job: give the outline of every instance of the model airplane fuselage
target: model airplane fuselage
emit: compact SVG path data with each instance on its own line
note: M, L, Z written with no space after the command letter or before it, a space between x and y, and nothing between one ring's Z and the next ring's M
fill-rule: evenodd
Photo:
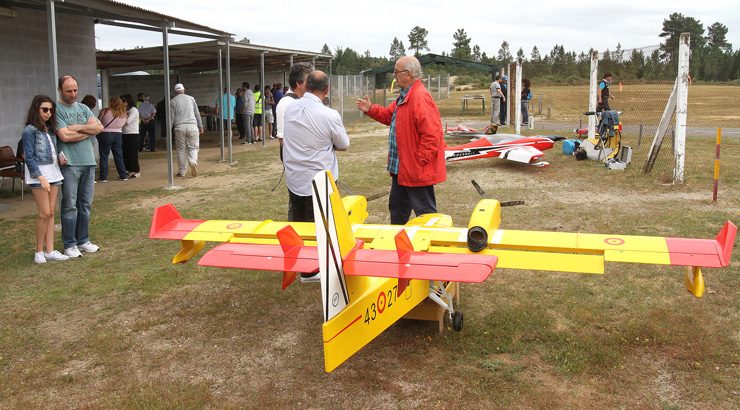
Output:
M495 157L536 166L547 166L549 163L539 160L544 155L543 151L552 148L555 141L561 137L531 136L524 136L513 134L497 134L493 135L485 135L478 139L465 144L446 148L445 157L448 162Z
M315 224L266 221L192 220L182 218L171 204L155 209L149 238L179 240L182 247L171 263L187 262L202 249L205 241L223 242L207 252L199 261L200 265L253 270L283 271L283 289L293 282L297 272L319 272L324 315L323 336L325 371L330 372L397 321L410 314L427 298L445 309L456 331L462 327L462 315L453 305L453 295L448 291L458 282L482 282L491 274L494 267L586 273L603 273L605 261L686 266L685 286L694 296L701 297L704 291L701 267L726 267L729 263L737 229L729 220L715 239L695 239L507 230L499 229L501 210L499 201L487 199L480 201L474 210L467 227L453 227L451 217L441 214L427 214L413 219L404 226L364 224L367 214L367 201L361 196L340 197L330 173L326 171L317 174L313 181Z

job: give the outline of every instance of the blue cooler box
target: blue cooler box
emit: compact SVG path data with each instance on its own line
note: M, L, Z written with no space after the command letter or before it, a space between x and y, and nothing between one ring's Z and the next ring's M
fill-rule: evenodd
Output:
M579 144L578 145L578 140L574 139L568 139L564 141L563 140L562 150L563 154L568 155L572 155Z

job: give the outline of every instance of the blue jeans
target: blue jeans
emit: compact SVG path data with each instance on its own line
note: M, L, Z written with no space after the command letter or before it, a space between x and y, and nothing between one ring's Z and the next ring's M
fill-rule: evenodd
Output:
M528 124L529 123L528 102L529 101L522 100L521 103L522 121L522 125Z
M91 166L62 166L61 171L64 177L64 181L62 186L61 213L62 238L65 249L89 242L89 227L91 206L93 201L94 189L95 165Z
M112 151L115 165L119 178L125 178L128 176L123 158L122 141L122 134L118 132L102 132L97 135L99 144L100 166L100 171L99 180L108 180L108 154Z

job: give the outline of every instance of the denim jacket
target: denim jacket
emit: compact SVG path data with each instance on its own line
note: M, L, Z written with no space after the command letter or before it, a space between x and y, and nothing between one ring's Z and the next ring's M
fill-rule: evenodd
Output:
M55 159L52 153L52 148L43 132L38 129L34 126L29 124L22 130L22 137L25 162L32 178L37 178L42 175L38 165L47 165L55 163ZM49 134L54 145L54 151L56 151L57 136L51 131Z

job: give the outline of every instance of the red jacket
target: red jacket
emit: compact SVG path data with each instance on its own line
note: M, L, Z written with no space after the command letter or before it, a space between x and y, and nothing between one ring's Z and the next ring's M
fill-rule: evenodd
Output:
M424 86L421 80L415 80L403 103L398 106L395 126L399 160L398 181L399 185L412 187L432 185L446 181L446 167L444 151L444 135L439 111L432 97ZM396 110L395 100L387 108L374 103L366 115L385 125L390 125L394 110Z

